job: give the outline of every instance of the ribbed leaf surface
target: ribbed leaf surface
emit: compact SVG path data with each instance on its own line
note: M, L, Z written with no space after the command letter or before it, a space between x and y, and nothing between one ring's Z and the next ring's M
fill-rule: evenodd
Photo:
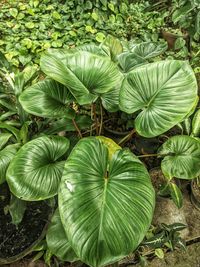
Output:
M24 91L20 96L19 100L25 111L31 114L42 117L51 118L59 118L63 117L72 118L75 116L74 112L69 106L70 102L73 100L71 95L67 88L61 84L53 80L49 79L46 79L36 84L35 84Z
M167 140L161 147L158 152L158 153L162 155L166 155L162 161L161 165L162 171L166 177L170 178L174 177L184 179L192 179L200 175L200 139L196 139L189 136L174 136Z
M135 126L138 133L145 137L153 137L161 134L165 132L181 121L191 110L195 102L197 94L197 85L194 73L188 64L182 61L162 61L144 65L144 66L135 69L129 73L122 84L120 95L120 106L122 111L130 114L135 112L141 110L135 121Z
M18 148L19 150L19 145L17 144L7 145L3 150L0 151L0 184L4 182L5 182L6 178L6 172L9 165L11 161L17 152Z
M93 137L83 139L76 145L66 163L59 191L59 210L64 229L75 252L80 259L91 266L105 266L122 258L134 250L142 240L151 222L154 206L154 191L151 184L148 173L142 163L128 150L119 150L114 153L112 159L109 161L108 152L108 148L104 145L102 141Z
M87 104L93 102L100 95L109 91L118 84L121 79L120 73L116 65L110 60L103 56L102 57L85 51L78 52L70 53L63 58L59 58L50 53L45 55L41 59L41 67L45 74L46 74L51 78L67 86L78 102L80 104Z
M167 50L167 43L163 43L149 42L144 42L142 43L137 45L132 48L131 51L132 52L141 57L145 59L149 59L157 56L161 54L165 51Z
M46 199L50 198L57 194L58 188L63 171L64 163L60 158L64 155L67 150L69 146L69 142L66 138L58 136L42 136L27 143L20 149L10 164L7 173L7 181L9 185L11 192L19 198L25 200L34 201Z
M65 261L73 262L73 261L77 260L77 257L71 246L68 241L66 234L62 225L59 213L59 210L57 209L54 214L51 220L51 222L48 229L46 237L48 247L52 253L62 260Z

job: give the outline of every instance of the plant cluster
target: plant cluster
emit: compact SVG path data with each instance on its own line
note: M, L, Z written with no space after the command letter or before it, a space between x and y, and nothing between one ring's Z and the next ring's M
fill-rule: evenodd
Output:
M124 39L138 38L145 40L158 40L159 30L164 25L164 16L157 12L145 12L145 8L149 5L147 1L142 1L134 3L127 0L120 2L116 0L107 0L85 1L81 0L65 1L61 0L57 1L51 0L45 0L41 1L37 0L25 1L15 1L7 1L0 5L1 9L0 14L0 49L15 66L25 65L31 62L39 63L40 54L48 48L67 48L90 42L92 40L101 43L107 34L111 34L119 38Z
M166 178L164 191L168 190L177 206L181 208L182 202L180 190L173 179L193 179L200 175L200 132L197 84L195 76L188 62L177 60L153 60L167 50L166 43L144 42L137 44L130 42L121 42L110 35L100 45L88 44L69 49L50 49L41 57L40 66L46 77L39 81L36 69L31 67L14 74L5 57L1 55L1 70L2 84L0 103L1 107L0 160L1 170L0 183L8 182L11 193L18 199L18 207L24 206L24 201L37 201L55 198L58 205L47 233L47 245L52 254L65 261L81 260L91 266L104 266L118 261L136 249L143 239L151 223L155 202L155 193L147 169L140 159L152 155L135 155L124 144L136 134L142 137L151 138L161 136L178 124L183 130L182 135L176 135L169 138L162 144L155 156L162 158L161 169ZM104 121L112 112L123 112L132 116L132 130L117 145L112 139L102 136ZM22 219L25 208L10 210L10 213L20 213ZM165 227L162 233L169 235L170 230ZM77 132L77 138L73 137L72 132ZM13 125L11 121L16 121L18 125ZM186 131L183 127L189 123ZM17 217L17 224L21 220Z

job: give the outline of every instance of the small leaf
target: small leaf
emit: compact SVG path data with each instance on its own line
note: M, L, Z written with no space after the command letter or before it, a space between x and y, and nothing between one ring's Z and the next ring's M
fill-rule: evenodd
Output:
M48 247L52 254L53 254L63 261L67 261L72 262L78 259L74 251L69 243L68 239L65 232L60 218L59 211L57 208L51 220L51 222L48 229L46 237Z
M36 25L32 22L29 22L25 23L25 26L29 29L33 29L35 26Z
M0 133L0 150L3 149L6 144L12 136L12 134L8 133Z
M157 248L156 250L155 248L155 254L159 259L163 259L164 257L164 252L161 248Z
M200 109L198 110L197 110L192 120L192 133L191 135L195 137L200 137Z
M184 47L186 43L186 41L181 37L177 38L177 40L175 42L175 49L180 49Z
M160 233L155 235L142 243L142 245L145 245L151 248L156 249L154 248L159 248L163 246L166 241L167 243L167 239L165 235L165 232L164 231Z
M192 179L200 175L200 141L193 138L189 136L183 135L178 135L170 138L164 143L158 151L159 154L164 157L161 163L161 168L163 173L166 177L170 179L174 177L181 179Z
M12 194L11 193L11 197L9 207L9 211L12 218L12 223L16 225L16 226L22 221L24 214L24 213L26 209L26 202L16 197Z
M14 17L15 18L16 18L18 14L18 10L15 8L11 8L9 11L10 15Z
M169 186L170 192L172 199L176 206L180 209L182 207L183 203L183 196L181 191L177 185L175 184L176 183L170 182Z
M59 20L61 19L61 15L56 11L53 11L52 16L54 19Z
M102 32L98 32L96 35L96 40L101 43L104 41L105 37L105 36Z

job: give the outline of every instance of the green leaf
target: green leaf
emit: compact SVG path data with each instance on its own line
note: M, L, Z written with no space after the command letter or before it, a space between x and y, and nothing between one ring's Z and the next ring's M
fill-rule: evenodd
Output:
M115 112L119 110L119 98L121 82L119 82L117 86L113 87L110 91L105 93L101 95L102 104L105 109L110 112ZM121 76L122 78L122 75Z
M192 131L191 135L196 137L200 137L200 109L198 110L197 110L193 118L192 123Z
M138 67L147 63L147 61L143 58L134 53L126 52L124 52L118 56L118 61L121 68L124 72L128 72L136 67Z
M103 56L107 57L110 56L110 52L108 48L102 45L103 46L98 46L92 43L88 44L85 44L77 47L78 50L83 51L89 52L96 55Z
M59 210L57 209L52 217L50 225L49 225L46 237L48 247L52 253L60 259L60 260L65 261L72 262L78 259L69 242L60 219Z
M41 67L44 72L50 77L55 80L65 85L75 97L77 101L80 105L84 104L88 104L94 102L100 95L109 91L121 81L121 76L119 71L116 65L108 59L104 57L101 57L85 51L81 51L74 53L70 52L67 54L57 56L52 53L48 53L41 58Z
M71 119L69 119L63 118L65 119L60 119L54 122L51 122L48 129L44 131L46 135L47 134L53 134L58 133L62 131L76 131L76 128L75 128L73 123ZM91 119L91 117L86 115L76 115L76 117L74 119L80 130L86 129L91 127L91 126L93 122Z
M24 214L24 213L26 209L26 202L18 198L11 194L11 197L9 207L9 211L12 218L12 223L16 225L16 226L22 221Z
M3 150L0 151L0 184L2 184L6 179L6 172L9 165L11 161L17 152L19 145L17 144L7 145Z
M122 148L111 139L103 136L97 136L96 138L99 140L107 147L109 155L109 159L111 160L113 155L117 152L116 151L121 149Z
M15 8L11 8L9 11L10 15L14 17L15 18L16 18L18 14L18 10Z
M180 37L176 39L175 43L175 47L173 48L177 49L180 49L184 47L186 43L186 41L181 37Z
M181 136L176 136L172 137L165 142L158 151L159 155L164 156L164 158L161 163L161 168L163 173L166 177L170 179L174 177L182 179L192 179L200 175L200 141L193 138L189 136Z
M66 138L58 136L42 136L27 143L20 149L14 158L9 166L7 173L7 181L9 185L11 192L19 198L24 200L33 201L41 200L50 198L56 195L62 174L64 163L61 157L65 154L69 147L69 142Z
M155 254L159 259L163 259L164 257L164 252L161 248L157 248L156 250L155 248Z
M4 68L8 70L12 70L10 68L10 64L7 59L1 51L0 52L0 68Z
M4 149L4 147L9 140L12 136L12 134L8 133L0 133L0 151L3 147Z
M15 137L18 143L19 143L21 142L20 133L18 129L10 125L9 125L6 123L1 122L0 125L0 129L5 129L12 133Z
M154 207L155 196L153 188L150 181L149 175L143 164L138 160L136 156L126 149L116 150L110 161L108 148L101 141L94 137L89 137L81 140L74 148L66 162L60 187L59 194L59 209L62 223L71 245L77 255L82 261L91 266L104 266L120 260L134 250L142 240L151 223Z
M110 51L111 57L113 61L116 61L117 56L122 53L123 49L122 45L119 39L116 38L110 35L108 35L105 40L104 40L102 44L108 47Z
M144 59L149 59L157 56L161 54L167 50L167 43L163 43L149 42L143 42L143 43L135 45L131 50L131 52Z
M137 68L128 73L122 84L120 95L120 106L121 110L129 114L131 114L137 111L141 110L141 111L135 120L135 128L140 135L146 137L155 137L167 131L178 123L182 121L192 108L196 100L197 92L197 83L193 72L188 63L181 61L162 61L144 65Z
M61 19L61 15L56 11L53 11L52 16L54 19L59 20Z
M19 100L21 104L25 111L29 113L40 117L51 118L62 118L60 117L72 118L75 116L75 112L70 106L71 101L72 97L69 91L66 87L59 83L53 80L49 79L44 80L39 82L28 88L20 95Z
M171 182L170 181L169 186L170 194L172 198L172 199L176 206L180 209L182 207L183 203L183 196L181 191L177 185L175 183Z
M144 245L148 246L148 247L153 249L162 247L167 240L166 235L165 237L165 233L163 230L162 232L157 234L143 242L142 245Z
M29 29L33 29L35 26L36 25L32 22L29 22L25 23L25 26Z
M106 37L105 36L102 32L98 32L96 35L96 41L100 43L102 43Z

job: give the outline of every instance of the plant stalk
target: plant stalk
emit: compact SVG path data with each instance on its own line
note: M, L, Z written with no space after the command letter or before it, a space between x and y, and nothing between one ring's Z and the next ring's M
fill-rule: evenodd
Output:
M101 101L100 103L100 124L99 131L99 135L101 135L103 123L103 109Z
M131 132L119 141L118 144L119 145L123 144L131 139L132 135L137 131L134 129L132 129Z
M83 137L79 128L75 120L73 119L72 118L72 122L78 134L80 139L83 138Z
M146 154L144 155L139 155L138 158L142 158L149 157L159 156L159 154Z
M98 134L99 131L98 130L98 121L96 113L96 104L94 103L92 103L92 112L95 123L96 133L97 136Z

